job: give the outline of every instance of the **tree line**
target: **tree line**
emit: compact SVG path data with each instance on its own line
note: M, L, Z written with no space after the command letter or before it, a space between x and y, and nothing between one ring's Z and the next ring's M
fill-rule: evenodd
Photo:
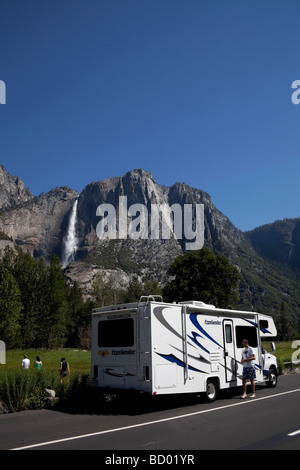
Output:
M154 294L163 296L164 301L202 300L222 308L235 308L239 300L238 289L240 274L237 268L231 265L225 256L215 254L206 248L178 256L168 269L171 280L161 289L156 281L140 282L136 279L131 281L126 289L120 289L120 280L117 274L107 277L100 275L94 280L90 298L86 299L77 283L69 284L65 277L58 257L53 255L48 266L42 257L37 262L29 254L22 251L16 252L7 247L0 261L0 339L5 342L8 348L31 348L90 347L90 335L91 313L93 308L120 303L137 302L142 295ZM287 336L289 317L282 307L279 325L280 334L283 330ZM294 328L290 327L289 331L292 336Z
M15 252L7 247L0 261L0 337L6 344L7 348L54 348L68 346L78 346L80 335L87 330L90 323L91 309L93 305L93 301L84 301L81 290L76 282L72 286L68 285L62 270L59 258L54 254L48 266L42 257L39 261L34 260L29 254L21 251Z

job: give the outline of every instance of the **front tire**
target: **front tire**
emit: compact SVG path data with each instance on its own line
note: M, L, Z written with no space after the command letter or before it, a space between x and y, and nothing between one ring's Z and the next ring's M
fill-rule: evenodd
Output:
M277 374L275 370L276 369L271 368L268 375L268 381L266 383L269 388L275 388L277 386L278 378Z

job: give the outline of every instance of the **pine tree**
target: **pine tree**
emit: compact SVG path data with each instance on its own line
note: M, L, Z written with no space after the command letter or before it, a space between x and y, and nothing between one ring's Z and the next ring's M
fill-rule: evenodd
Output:
M49 276L48 268L43 258L40 258L36 266L36 280L38 300L38 313L35 328L36 332L35 337L35 346L36 348L49 346L48 339L48 329L47 325L50 314L49 295L49 285L48 274Z
M13 271L14 277L18 284L20 291L23 308L21 320L22 335L25 347L37 347L36 338L40 304L39 297L39 287L37 281L37 264L28 253L19 252L15 259L14 267Z
M66 322L68 306L67 299L67 288L65 279L61 267L59 259L56 255L52 255L49 268L48 269L48 292L49 313L46 319L47 323L44 327L47 329L48 343L48 347L52 348L55 347L62 347L65 345L67 332L66 327Z
M295 324L291 315L286 309L284 302L282 302L280 309L278 318L276 323L277 327L277 336L278 340L283 341L290 341L294 338L295 334Z
M13 276L1 263L0 268L0 339L6 343L6 347L22 347L22 335L20 319L22 309L21 294L18 285Z
M67 345L77 346L79 341L79 329L86 327L86 326L90 319L91 315L91 311L89 312L88 319L87 317L85 308L85 304L83 299L82 292L76 280L73 285L68 290L67 301L68 299L68 308L66 320L67 326Z

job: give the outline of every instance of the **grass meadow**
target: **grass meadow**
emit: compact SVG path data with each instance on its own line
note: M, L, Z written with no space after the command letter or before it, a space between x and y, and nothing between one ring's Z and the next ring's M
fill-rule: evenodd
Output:
M84 396L89 393L90 367L90 351L69 348L69 349L48 350L46 349L35 350L31 349L25 350L10 350L6 351L6 364L0 364L0 402L4 410L8 412L15 412L30 409L38 409L56 406L76 406L80 409L80 403L84 403L87 401ZM63 357L69 362L70 368L70 376L66 377L61 384L61 378L59 372L60 362ZM22 370L21 363L25 353L30 360L30 366L29 370ZM44 389L50 389L55 391L56 401L51 401ZM35 370L35 361L37 355L43 363L42 370Z
M10 350L6 351L6 364L0 364L0 378L3 372L12 371L16 371L21 369L21 362L25 354L27 355L31 363L29 368L34 369L34 365L36 357L38 355L43 363L43 370L48 371L54 374L58 374L61 358L65 358L70 364L71 373L90 374L90 364L91 356L90 351L77 349L68 348L66 349L57 349L53 350L45 349Z
M275 352L272 352L270 346L270 342L263 343L263 345L267 351L276 356L280 372L281 374L283 369L289 368L289 366L288 366L283 363L291 362L293 353L295 353L299 348L299 353L298 357L300 358L300 346L298 346L296 350L292 348L293 341L289 341L291 342L275 342L276 349Z

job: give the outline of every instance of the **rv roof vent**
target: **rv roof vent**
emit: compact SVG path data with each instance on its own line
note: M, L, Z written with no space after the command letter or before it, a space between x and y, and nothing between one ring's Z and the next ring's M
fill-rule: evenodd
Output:
M205 304L204 302L192 300L191 301L187 301L177 302L180 304L188 305L192 305L196 307L211 308L216 308L215 306L210 304Z

